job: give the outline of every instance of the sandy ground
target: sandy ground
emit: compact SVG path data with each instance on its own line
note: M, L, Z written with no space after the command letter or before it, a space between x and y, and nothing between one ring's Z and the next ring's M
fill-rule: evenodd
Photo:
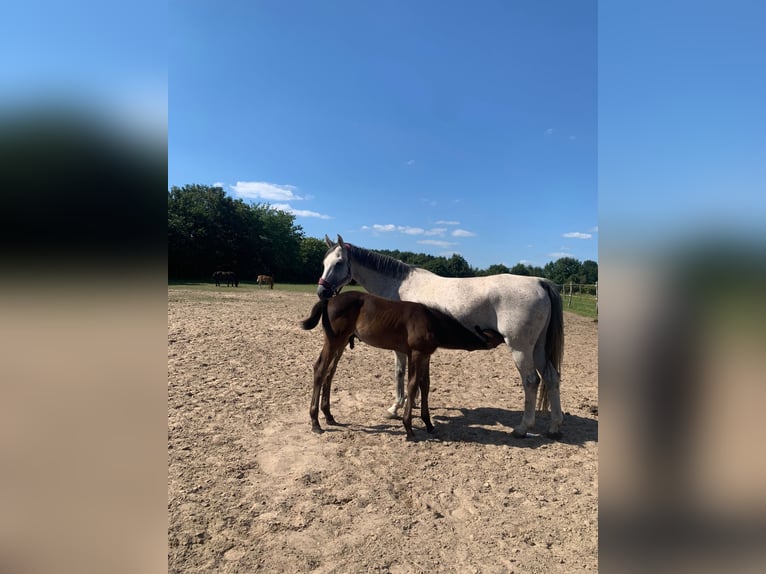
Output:
M562 371L563 440L556 442L539 435L515 440L510 431L520 422L524 395L508 348L477 352L439 350L432 358L431 416L437 431L429 436L418 416L412 419L418 441L406 442L401 420L387 420L385 410L393 400L393 353L359 343L344 354L334 380L332 406L334 417L346 426L328 427L322 436L310 432L309 408L313 364L322 346L321 328L306 332L298 326L316 300L315 295L282 291L223 288L216 292L170 287L168 291L168 466L169 572L392 572L567 572L598 570L598 369L597 322L565 312L565 353ZM536 433L546 430L547 415L538 415Z

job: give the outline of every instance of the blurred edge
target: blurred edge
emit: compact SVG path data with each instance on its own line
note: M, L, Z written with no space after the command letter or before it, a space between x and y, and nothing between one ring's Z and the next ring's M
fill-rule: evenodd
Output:
M3 264L0 268L0 346L3 356L0 378L0 455L3 462L0 484L0 571L9 573L44 572L165 572L167 567L166 390L166 207L167 161L166 127L147 133L126 130L116 117L93 113L90 107L69 101L3 109L0 115L0 185L3 207L0 211L0 243Z
M599 476L600 529L599 566L605 572L729 573L766 571L766 452L760 442L766 393L766 193L764 161L766 83L761 73L766 52L760 23L766 15L763 4L746 0L706 2L648 0L640 3L599 3L599 276L600 459Z
M766 560L763 542L766 526L766 461L759 438L766 395L764 376L766 365L766 245L760 237L724 233L713 239L717 231L700 225L694 233L667 241L660 249L639 250L627 247L619 234L610 233L610 222L601 222L602 235L609 243L599 252L603 267L599 285L600 373L601 455L600 480L600 563L604 571L637 572L761 572Z

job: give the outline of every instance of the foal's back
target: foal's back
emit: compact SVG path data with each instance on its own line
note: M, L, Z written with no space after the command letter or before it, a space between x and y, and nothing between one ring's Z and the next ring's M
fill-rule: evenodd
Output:
M389 300L373 295L352 290L328 300L327 315L333 332L339 336L346 337L354 334L365 343L375 347L408 353L412 350L431 355L439 347L468 350L485 349L495 347L498 342L489 342L464 326L450 315L415 302Z

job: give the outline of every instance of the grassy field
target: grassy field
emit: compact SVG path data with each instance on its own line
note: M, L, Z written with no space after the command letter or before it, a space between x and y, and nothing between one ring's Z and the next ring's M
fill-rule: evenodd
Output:
M596 301L594 296L574 294L571 298L571 305L569 295L562 295L563 309L567 311L589 318L597 318ZM202 294L210 292L236 288L230 287L216 287L212 282L169 282L168 288L181 287L198 291ZM291 284L279 283L274 285L275 290L294 292L313 293L317 290L315 284ZM268 289L255 283L245 282L240 282L238 290L251 290ZM361 286L346 286L344 290L356 290L365 291Z
M571 298L571 304L569 295L562 294L563 309L566 311L572 312L585 317L593 318L597 318L598 314L597 315L596 301L595 297L587 295L581 295L573 294Z

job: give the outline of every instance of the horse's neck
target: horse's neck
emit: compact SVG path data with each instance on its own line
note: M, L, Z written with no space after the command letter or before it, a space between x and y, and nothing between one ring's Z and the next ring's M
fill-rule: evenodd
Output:
M356 261L352 267L353 273L353 278L369 292L376 295L390 299L400 299L399 290L406 278L402 279L396 278L374 269L365 266Z

